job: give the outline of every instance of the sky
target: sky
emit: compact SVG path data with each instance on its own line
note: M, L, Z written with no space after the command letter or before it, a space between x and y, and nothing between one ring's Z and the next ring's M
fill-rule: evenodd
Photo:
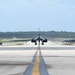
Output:
M0 32L17 31L38 31L39 28L40 30L41 31L53 31L51 30L56 31L70 31L75 32L75 0L0 0Z

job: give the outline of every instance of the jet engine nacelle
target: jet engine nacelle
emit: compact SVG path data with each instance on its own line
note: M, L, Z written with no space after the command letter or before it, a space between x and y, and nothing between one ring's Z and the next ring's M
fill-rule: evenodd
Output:
M36 42L36 40L34 39L32 39L31 42Z
M35 42L35 45L37 45L37 42Z
M46 37L42 42L47 42L47 41Z
M44 42L42 42L42 45L44 45Z
M2 42L0 42L0 45L2 45Z
M31 41L33 44L34 42L36 46L37 45L37 41L34 39L32 39Z

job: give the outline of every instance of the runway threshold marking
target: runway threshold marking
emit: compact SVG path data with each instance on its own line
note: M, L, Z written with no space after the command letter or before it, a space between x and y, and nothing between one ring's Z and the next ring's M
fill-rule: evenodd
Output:
M40 48L38 48L38 49L33 57L33 61L32 59L33 64L31 63L27 68L24 73L24 75L48 75L48 74L44 60L42 56L42 54Z

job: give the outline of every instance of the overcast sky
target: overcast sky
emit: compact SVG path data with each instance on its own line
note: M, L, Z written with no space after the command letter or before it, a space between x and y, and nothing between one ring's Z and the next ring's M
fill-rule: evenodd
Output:
M0 31L6 32L9 31L38 31L39 27L41 31L49 31L53 30L58 31L74 31L75 33L75 0L0 0Z

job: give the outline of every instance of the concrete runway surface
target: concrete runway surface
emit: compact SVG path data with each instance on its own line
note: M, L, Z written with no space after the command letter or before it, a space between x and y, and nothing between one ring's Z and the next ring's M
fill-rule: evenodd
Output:
M14 46L0 46L0 75L24 75L25 72L27 68L30 64L35 64L31 61L33 60L33 56L35 55L37 48L37 46L32 45L31 47L30 43L28 46L16 46L18 47ZM47 46L43 45L45 46L41 46L41 53L45 62L46 68L48 72L49 75L75 75L75 47L73 46L71 46L67 45L69 46L61 45L45 45Z

